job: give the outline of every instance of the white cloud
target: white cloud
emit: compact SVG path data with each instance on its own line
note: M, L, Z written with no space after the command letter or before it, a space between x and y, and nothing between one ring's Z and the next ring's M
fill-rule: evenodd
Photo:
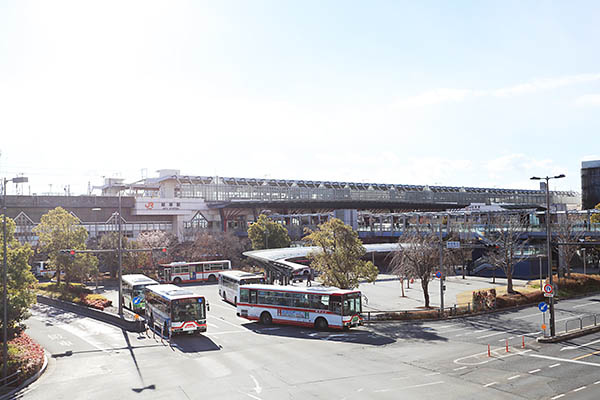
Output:
M576 99L575 104L579 106L600 106L600 94L589 94L587 95L583 95Z
M487 90L481 90L450 88L444 88L429 90L414 96L403 98L396 102L396 105L400 107L421 107L451 102L459 102L470 98L481 97L508 97L524 95L546 90L550 90L577 84L600 81L600 73L596 74L582 74L552 78L536 79L529 82L522 83L502 88ZM587 95L578 99L586 105L591 104L596 105L600 105L600 95Z

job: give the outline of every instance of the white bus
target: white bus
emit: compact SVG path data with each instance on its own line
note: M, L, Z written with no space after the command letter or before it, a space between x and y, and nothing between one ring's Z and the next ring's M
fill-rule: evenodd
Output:
M238 296L238 289L240 285L255 284L264 284L265 280L264 276L260 274L256 274L238 270L220 272L219 277L219 295L226 301L236 305Z
M161 283L172 283L179 284L183 282L197 282L201 281L216 282L220 272L232 269L230 260L219 260L217 261L185 262L173 262L169 264L162 264L158 266L158 275Z
M361 310L362 312L361 292L354 290L345 290L333 287L303 287L264 285L257 284L253 285L240 286L237 307L237 315L250 320L257 320L264 324L277 323L314 327L320 330L330 328L343 329L355 326L362 325Z
M128 274L122 276L122 281L123 305L130 310L136 312L144 312L145 308L144 292L144 288L149 285L156 285L158 282L142 274Z
M149 326L156 329L169 337L174 334L181 333L196 333L207 331L206 317L206 312L209 308L204 297L196 294L186 289L170 284L160 284L146 287L145 295L146 301L146 315Z

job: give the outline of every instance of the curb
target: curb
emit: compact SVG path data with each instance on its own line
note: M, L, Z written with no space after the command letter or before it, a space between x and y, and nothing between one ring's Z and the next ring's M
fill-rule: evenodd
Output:
M72 312L101 321L131 332L144 332L144 321L142 317L137 321L124 320L115 314L86 307L60 300L51 298L37 294L37 300L39 303L63 309L63 310Z
M42 366L39 371L34 374L34 375L27 379L20 385L16 388L5 394L0 396L0 400L10 399L14 394L22 390L37 380L45 371L48 365L48 358L44 349L44 361Z
M553 337L541 337L537 338L537 343L555 343L587 335L593 333L600 332L600 326L595 326L591 327L585 328L574 332L557 335Z

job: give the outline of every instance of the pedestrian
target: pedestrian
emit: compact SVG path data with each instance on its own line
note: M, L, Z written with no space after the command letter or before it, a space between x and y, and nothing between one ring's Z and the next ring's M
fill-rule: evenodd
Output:
M312 281L312 269L307 275L307 281L306 286L312 286L311 279Z

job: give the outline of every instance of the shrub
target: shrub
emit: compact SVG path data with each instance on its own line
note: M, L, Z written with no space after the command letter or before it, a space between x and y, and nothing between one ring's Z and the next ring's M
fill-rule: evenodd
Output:
M43 348L22 331L21 333L8 342L9 353L8 374L12 374L19 370L21 370L16 382L12 386L17 386L40 370L43 364L44 358L44 352ZM0 361L3 361L1 351L0 353Z

